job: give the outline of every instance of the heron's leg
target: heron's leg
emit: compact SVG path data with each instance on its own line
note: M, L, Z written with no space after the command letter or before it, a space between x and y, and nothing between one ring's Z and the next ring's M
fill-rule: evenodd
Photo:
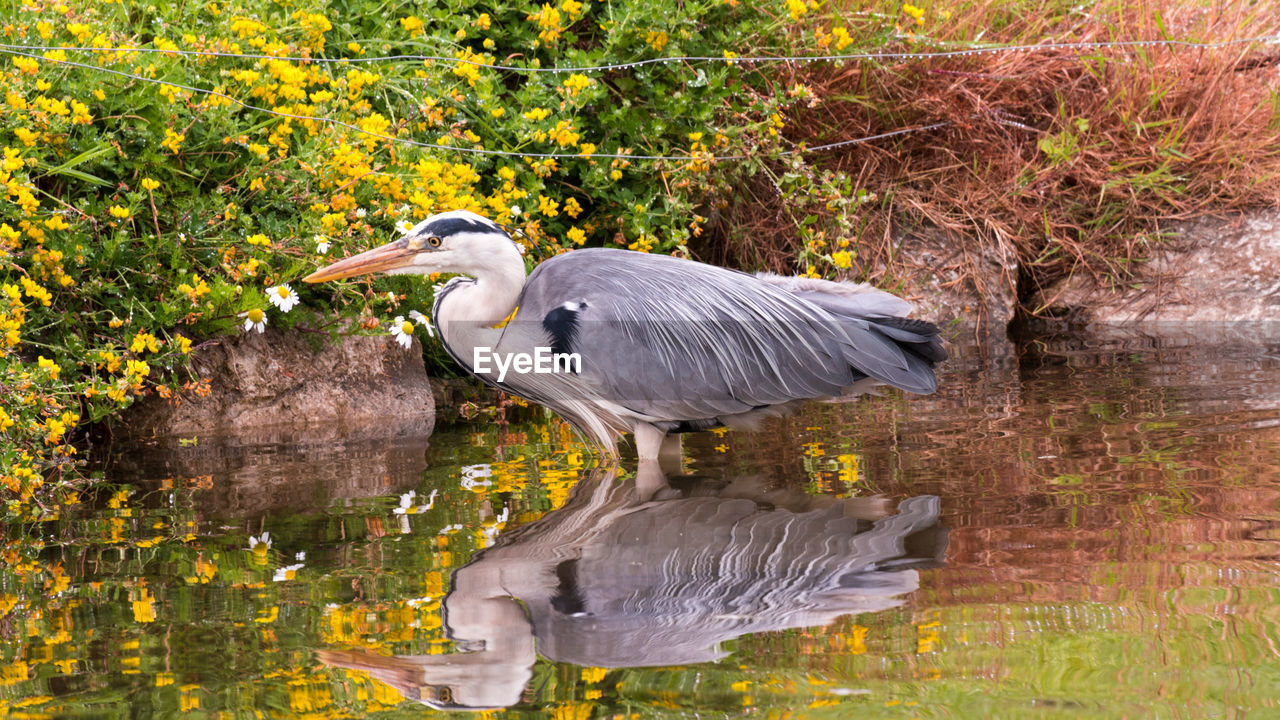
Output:
M666 476L657 460L642 460L638 464L635 481L638 502L646 502L655 498L658 493L668 488Z
M634 430L634 435L636 450L640 461L656 460L660 458L664 440L666 433L652 425L645 423L638 423Z

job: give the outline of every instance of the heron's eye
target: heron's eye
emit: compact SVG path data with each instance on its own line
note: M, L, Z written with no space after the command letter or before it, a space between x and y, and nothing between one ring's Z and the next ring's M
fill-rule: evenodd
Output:
M441 244L441 238L434 236L428 236L427 241L428 245L433 248L438 248Z

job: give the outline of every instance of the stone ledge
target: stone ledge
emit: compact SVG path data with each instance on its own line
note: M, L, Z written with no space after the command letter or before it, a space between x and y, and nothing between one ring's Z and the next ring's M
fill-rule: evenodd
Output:
M268 328L266 332L221 338L195 351L192 363L196 376L213 380L210 394L205 397L188 396L175 403L153 396L127 411L117 428L130 437L189 436L307 428L307 432L346 438L410 434L427 436L434 425L435 404L417 340L406 350L389 337L349 336L315 350L305 335Z
M1144 265L1133 280L1117 286L1087 275L1074 275L1043 291L1035 300L1050 315L1083 326L1101 325L1136 329L1145 328L1147 332L1173 331L1182 323L1233 323L1270 321L1280 318L1280 209L1266 208L1224 217L1204 218L1177 225L1173 237L1154 246L1150 262Z

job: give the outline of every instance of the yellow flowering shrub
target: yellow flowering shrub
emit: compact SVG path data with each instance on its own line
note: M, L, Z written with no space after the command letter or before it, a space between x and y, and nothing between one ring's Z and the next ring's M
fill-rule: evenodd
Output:
M336 6L206 3L182 16L179 4L38 0L18 5L0 30L6 44L38 43L58 48L8 57L0 72L0 289L0 381L7 389L0 406L0 478L25 513L47 477L71 478L81 425L108 419L141 397L157 394L178 403L191 388L183 371L194 346L220 334L307 325L345 332L431 304L430 285L411 278L379 279L393 292L365 293L360 285L299 288L297 301L273 306L265 294L331 260L387 241L398 224L457 207L473 210L522 229L517 241L542 247L529 261L575 246L610 243L649 252L686 252L685 242L702 232L696 209L721 192L718 155L769 153L781 147L783 105L804 100L749 90L752 75L736 64L654 65L637 70L540 72L685 54L717 57L741 46L742 30L786 44L800 37L773 20L786 5L758 9L722 2L683 7L670 0L636 5L616 17L582 0L549 0L499 7L470 0L448 0L446 13L386 15L361 1L340 12ZM402 62L376 60L375 55L441 53L448 59ZM838 48L853 42L845 27L832 27L827 45ZM147 615L147 594L137 593L139 616ZM669 161L633 160L635 155L671 156Z

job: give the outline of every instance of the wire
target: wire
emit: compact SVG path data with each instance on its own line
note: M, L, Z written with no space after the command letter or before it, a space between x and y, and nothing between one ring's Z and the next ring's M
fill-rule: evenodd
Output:
M405 145L478 155L564 160L578 158L592 158L661 161L683 161L694 159L695 155L640 155L624 153L545 153L499 150L425 142L378 133L332 118L289 113L252 104L218 91L195 87L80 62L47 58L33 53L40 51L136 53L164 53L169 55L344 64L378 62L439 61L512 72L569 73L606 72L659 64L709 62L736 64L740 63L842 61L897 59L902 60L948 58L1003 52L1030 52L1050 50L1088 50L1161 46L1207 49L1247 44L1280 43L1280 34L1248 38L1206 42L1183 40L1149 40L1053 43L980 47L960 50L914 52L882 52L797 56L748 56L744 57L676 56L590 66L536 67L506 65L432 55L409 55L362 58L325 58L152 48L86 47L41 45L0 44L0 52L114 75L222 99L253 111L299 121L323 123L347 129L374 138ZM951 122L940 122L928 125L901 129L872 136L813 146L804 146L775 153L770 156L787 156L830 150L948 126ZM756 154L713 155L716 161L750 159Z
M899 52L884 52L791 56L762 56L722 57L710 56L673 56L599 65L542 67L508 65L436 55L403 55L360 58L332 58L153 48L101 47L0 44L0 50L11 52L63 50L72 52L155 53L175 55L343 64L381 62L414 62L433 61L462 64L503 71L560 74L616 71L651 65L677 63L707 63L748 64L772 62L806 62L829 61L939 59L1005 52L1030 52L1050 50L1084 50L1170 46L1197 49L1209 49L1248 44L1280 44L1280 34L1216 41L1165 40L1089 41L1017 45L992 45L959 50Z

